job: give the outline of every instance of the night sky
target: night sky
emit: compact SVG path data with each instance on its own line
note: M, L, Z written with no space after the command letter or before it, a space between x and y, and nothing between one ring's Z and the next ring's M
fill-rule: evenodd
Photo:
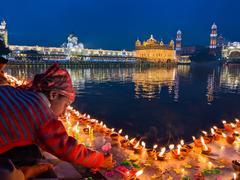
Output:
M65 41L69 33L75 33L87 48L118 49L125 49L130 50L134 49L134 44L137 37L141 40L146 39L152 34L159 40L163 39L163 41L168 42L175 37L176 31L180 28L183 33L183 44L188 45L196 44L199 45L208 45L210 28L213 22L217 23L219 30L219 34L223 34L226 39L230 41L240 41L240 0L141 0L26 0L22 1L18 0L1 0L0 5L0 19L5 19L8 26L10 44L29 45L59 46Z

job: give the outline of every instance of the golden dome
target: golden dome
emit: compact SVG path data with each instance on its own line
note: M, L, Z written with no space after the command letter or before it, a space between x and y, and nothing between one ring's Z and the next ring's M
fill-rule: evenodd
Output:
M147 41L148 46L149 45L153 45L157 43L157 42L154 38L152 34L148 40Z
M141 42L138 38L137 41L135 43L136 46L141 46Z
M174 48L174 41L172 39L169 44L169 47Z

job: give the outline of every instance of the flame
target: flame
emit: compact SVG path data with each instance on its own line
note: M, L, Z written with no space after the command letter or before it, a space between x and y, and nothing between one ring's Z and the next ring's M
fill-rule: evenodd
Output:
M239 119L235 118L236 123L239 123Z
M236 180L237 178L237 174L235 173L233 173L233 180Z
M143 170L140 170L136 172L135 176L137 177L142 175L143 174Z
M204 150L206 150L207 152L208 148L206 144L203 144Z
M212 127L216 130L219 129L215 126Z
M141 145L145 148L146 147L146 143L143 141L142 140Z
M101 126L103 126L103 122L101 120L100 125Z
M180 143L183 147L184 144L184 140L181 140Z
M229 124L233 127L231 128L235 128L237 126L235 124L231 123Z
M160 157L163 156L164 152L165 154L166 149L167 148L163 147L160 152L159 155Z
M180 155L181 145L179 145L181 144L177 145L177 154Z
M128 135L127 136L126 134L125 139L128 140Z
M135 140L135 138L132 138L130 141L130 143L133 143Z
M104 123L103 128L107 128L105 124Z
M158 146L156 143L153 147L153 149L156 149Z
M90 115L87 115L87 118L90 119Z
M222 133L222 136L225 138L228 136L224 133Z
M206 145L203 137L202 138L202 135L200 139L203 146Z
M193 141L197 140L196 139L195 136L192 136Z
M134 147L135 148L137 148L139 146L140 142L139 140Z
M111 130L113 133L115 129L113 128Z
M172 145L169 145L169 149L171 150L174 149L174 144L170 144Z
M206 135L207 135L207 132L206 131L202 131L203 134Z
M121 128L118 132L120 135L122 133L122 129Z
M216 134L215 133L214 129L212 127L211 130L212 135Z
M226 124L226 121L224 120L221 122L224 124Z

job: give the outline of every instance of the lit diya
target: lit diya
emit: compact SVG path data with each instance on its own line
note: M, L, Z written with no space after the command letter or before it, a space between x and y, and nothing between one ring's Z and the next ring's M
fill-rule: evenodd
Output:
M181 156L181 145L179 145L181 144L177 145L177 149L173 149L171 152L174 159L183 160L184 158L182 154Z
M192 146L188 145L189 144L184 144L184 140L181 140L180 143L182 147L181 148L181 154L185 156L192 150Z
M195 146L198 147L202 147L202 143L200 139L197 139L193 136L192 136L194 143Z
M157 154L156 149L158 146L159 145L155 145L154 144L153 149L148 149L147 151L148 157L153 158L155 159Z
M207 146L205 143L204 139L205 138L201 137L202 149L202 154L209 155L211 153L211 149L208 147Z
M206 144L210 144L208 143L212 142L213 138L213 136L209 134L205 131L203 131L201 132L205 135L203 137Z
M232 162L232 166L235 171L240 171L240 161L238 160L233 160Z
M240 120L236 118L235 120L237 128L238 127L240 127Z
M213 126L213 127L215 134L216 134L221 136L224 131L224 129L218 128L215 126Z
M167 148L163 147L157 156L157 160L161 161L165 160L165 155L166 149Z
M216 132L215 134L215 131L212 127L211 129L211 133L213 137L214 140L217 141L220 139L220 134L219 136Z
M142 145L141 147L140 145L140 141L138 141L133 148L134 152L137 154L141 154L143 149Z
M234 128L235 130L236 125L232 123L226 123L226 121L222 121L223 124L226 131L231 132L233 132Z
M120 141L121 145L121 147L126 148L128 147L130 142L129 143L128 136L127 134L125 137L125 138Z

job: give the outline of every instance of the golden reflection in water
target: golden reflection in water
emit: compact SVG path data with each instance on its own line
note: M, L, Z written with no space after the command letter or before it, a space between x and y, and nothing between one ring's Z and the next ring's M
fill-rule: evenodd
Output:
M240 65L230 65L226 66L223 66L220 73L220 86L222 90L222 91L226 92L230 92L240 93Z
M174 66L173 68L167 68L149 69L136 71L133 75L133 79L132 80L135 84L135 97L138 98L145 98L150 100L154 98L159 94L161 93L162 86L163 87L167 87L168 89L169 94L174 94L174 98L178 99L178 87L179 83L178 81L177 74L177 70Z

